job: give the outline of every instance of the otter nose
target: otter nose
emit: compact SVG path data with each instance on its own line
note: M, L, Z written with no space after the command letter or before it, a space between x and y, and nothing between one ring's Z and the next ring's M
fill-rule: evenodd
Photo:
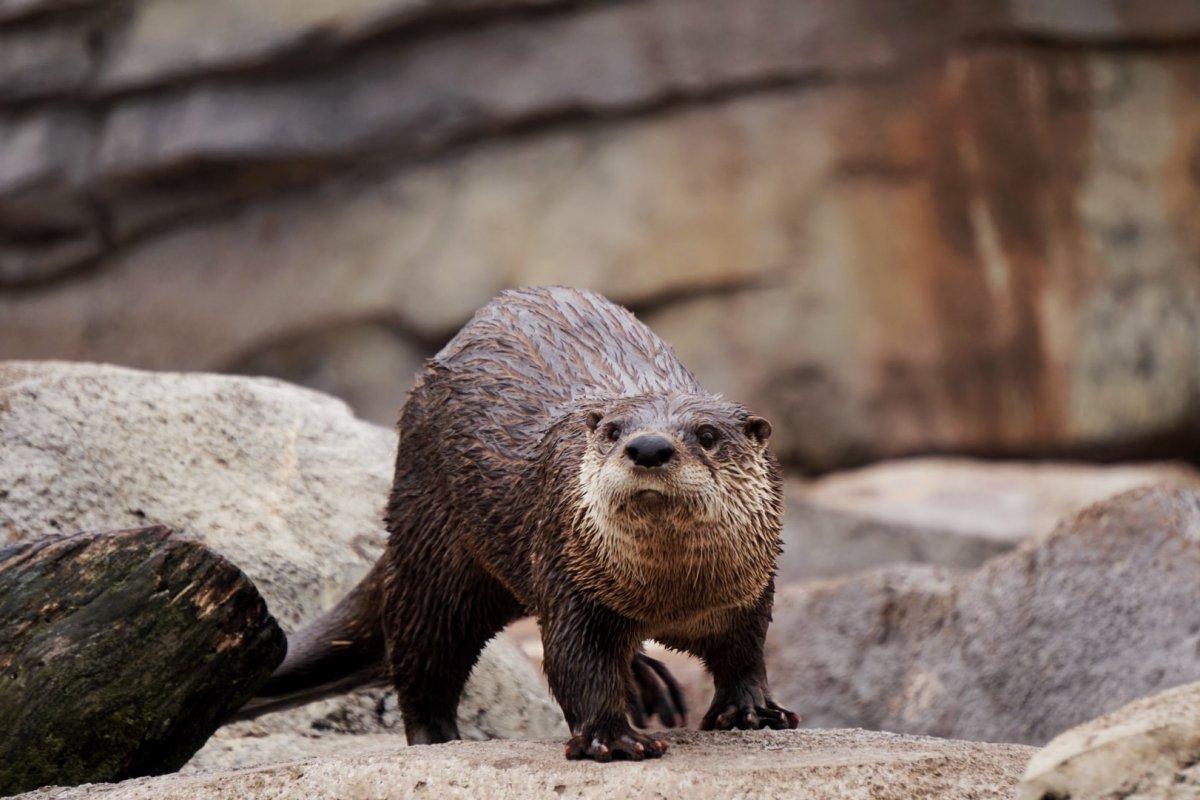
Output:
M662 436L649 434L636 437L629 442L625 449L625 454L635 465L650 468L663 466L671 460L675 453L675 447L669 440Z

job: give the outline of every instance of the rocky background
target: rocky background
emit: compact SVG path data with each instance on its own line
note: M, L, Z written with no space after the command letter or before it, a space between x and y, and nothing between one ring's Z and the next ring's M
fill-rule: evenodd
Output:
M491 643L476 666L458 713L464 738L508 740L406 749L393 692L371 687L217 729L214 717L186 709L237 707L282 655L275 622L290 632L336 602L374 562L385 539L378 520L394 455L395 433L357 418L337 399L274 380L205 374L155 373L101 365L14 361L0 364L0 645L0 705L14 712L0 721L0 792L57 784L122 781L119 785L36 790L36 798L457 797L610 797L616 794L712 797L1009 798L1013 796L1164 800L1200 793L1200 615L1200 471L1182 464L1090 465L909 458L812 480L789 479L783 561L766 658L775 696L803 715L803 731L710 734L671 732L672 753L653 765L583 765L562 760L563 721L539 674L537 629L523 620ZM694 723L711 698L711 685L697 663L649 644L685 684ZM227 589L210 590L214 568L242 590L264 628L228 621ZM53 560L53 580L37 580L42 563L25 555L97 540L82 561ZM273 629L269 655L256 651L248 631ZM146 759L146 741L161 752L165 729L174 761ZM199 615L158 618L156 609L192 607ZM72 700L79 681L92 688L83 703ZM133 527L141 533L64 534ZM50 710L87 735L58 736L67 727Z
M345 397L365 417L390 425L414 369L503 286L554 282L596 288L631 306L675 346L708 386L749 402L776 421L778 451L795 467L817 471L910 452L1097 456L1196 455L1200 436L1200 6L1183 0L948 0L880 1L722 0L1 0L0 5L0 358L71 358L153 368L277 375Z

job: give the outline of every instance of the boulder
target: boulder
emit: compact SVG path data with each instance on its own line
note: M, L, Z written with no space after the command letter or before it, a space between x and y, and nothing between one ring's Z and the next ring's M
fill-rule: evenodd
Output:
M1189 684L1132 702L1103 716L1063 732L1035 754L1028 765L1017 792L1018 800L1042 800L1046 798L1069 798L1073 800L1121 800L1126 797L1141 800L1182 800L1200 794L1200 684Z
M14 794L48 784L69 785L167 773L180 769L229 715L242 705L284 658L285 638L253 584L235 567L200 544L176 539L168 528L158 526L118 532L77 534L31 541L0 549L0 744L0 795Z
M1032 541L969 572L925 565L895 567L850 577L788 587L779 593L768 641L768 669L776 697L812 726L854 726L986 741L1043 743L1062 731L1144 695L1200 679L1200 626L1193 611L1200 606L1200 492L1177 488L1152 487L1133 490L1085 509L1042 541Z
M334 604L371 567L386 538L381 519L394 461L395 433L356 419L342 401L274 380L195 374L156 374L100 365L26 362L0 364L0 541L14 542L33 533L164 524L224 555L250 577L285 630L292 630ZM520 653L502 637L484 654L472 678L460 714L464 729L477 735L548 736L562 731L561 713ZM363 705L395 702L376 689L330 701L315 709L300 709L262 718L272 733L296 735L297 747L316 733L381 732L396 727L386 715L362 714ZM354 725L322 727L321 718L355 717ZM252 737L266 729L246 726L234 729Z
M897 460L833 474L811 481L792 480L787 483L784 525L784 550L779 569L779 582L834 576L899 562L926 563L957 568L973 567L1028 540L1049 535L1056 523L1095 502L1141 485L1166 484L1200 488L1200 471L1181 463L1136 463L1109 465L1051 462L999 462L957 458L930 457Z
M703 800L722 798L831 798L898 800L920 797L932 800L984 800L1008 798L1032 750L1022 746L969 743L859 731L809 731L730 733L688 732L667 733L672 749L663 759L635 764L597 764L565 761L561 742L516 742L456 743L407 749L373 740L366 751L234 772L173 776L125 782L117 785L48 790L21 797L42 800L144 800L243 798L373 797L381 800L425 795L440 798L515 797L534 798L688 797Z

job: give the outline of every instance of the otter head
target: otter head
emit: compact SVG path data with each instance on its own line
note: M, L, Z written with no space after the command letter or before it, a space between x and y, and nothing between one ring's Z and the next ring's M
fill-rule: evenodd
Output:
M597 591L601 599L629 616L663 623L734 606L750 606L759 599L773 573L778 549L782 503L778 473L767 447L771 426L739 405L709 395L649 396L618 399L588 411L585 422L587 442L579 464L580 502L572 545L577 577Z

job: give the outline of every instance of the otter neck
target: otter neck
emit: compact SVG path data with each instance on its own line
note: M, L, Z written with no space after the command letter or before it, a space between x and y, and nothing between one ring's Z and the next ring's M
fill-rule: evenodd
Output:
M568 567L576 581L604 604L630 618L657 627L685 626L697 619L724 609L754 606L770 583L778 550L778 526L765 514L759 519L738 519L737 515L723 513L712 519L663 514L660 519L648 518L632 524L584 504L572 520L566 550Z

